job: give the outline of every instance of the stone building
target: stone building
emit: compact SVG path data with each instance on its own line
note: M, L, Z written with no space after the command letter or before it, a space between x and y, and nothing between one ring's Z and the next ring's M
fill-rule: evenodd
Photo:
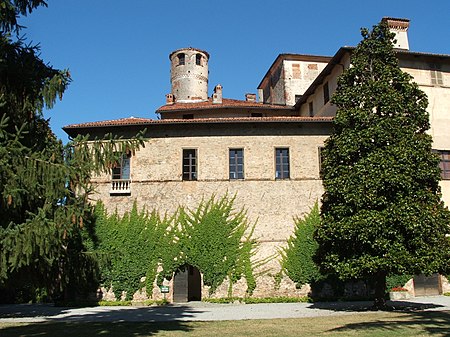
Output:
M338 76L348 67L353 48L343 47L332 57L290 54L280 54L266 73L258 87L258 102L255 94L246 94L243 100L223 98L223 88L219 85L215 86L212 96L208 97L208 52L193 48L178 49L170 54L171 80L171 92L166 97L166 104L157 109L160 119L138 118L132 117L115 120L84 123L63 127L69 135L88 134L100 137L109 132L129 138L146 127L146 146L121 163L110 176L95 177L97 196L111 210L118 209L120 213L128 210L134 200L148 208L157 207L160 211L174 212L179 205L194 207L203 199L213 195L236 194L236 204L247 208L250 221L258 221L254 234L259 243L258 258L276 255L293 231L294 225L293 217L306 214L316 200L320 200L323 190L320 178L320 149L332 129L332 120L336 109L328 102L336 88ZM398 37L397 54L401 68L412 75L421 88L429 97L429 110L434 147L441 157L443 199L450 206L450 137L446 134L450 127L450 56L409 51L407 32L410 20L385 18ZM258 278L254 296L303 295L307 289L297 290L290 280L283 280L280 287L275 287L274 273L279 270L279 259L272 259L266 267L271 271ZM437 276L433 279L435 292L443 292L442 280ZM245 290L245 283L234 288L236 295L242 295ZM215 296L224 296L227 292L220 287ZM415 289L419 295L421 285L417 280ZM195 287L201 287L201 278L197 279Z

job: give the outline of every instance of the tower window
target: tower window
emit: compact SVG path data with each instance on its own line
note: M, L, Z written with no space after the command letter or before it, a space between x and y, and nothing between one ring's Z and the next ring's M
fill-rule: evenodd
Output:
M185 55L184 53L180 53L179 55L178 53L178 65L185 65Z
M196 54L196 65L202 65L201 62L202 57L201 54Z
M309 102L308 106L309 110L309 116L312 117L314 116L314 111L313 102Z

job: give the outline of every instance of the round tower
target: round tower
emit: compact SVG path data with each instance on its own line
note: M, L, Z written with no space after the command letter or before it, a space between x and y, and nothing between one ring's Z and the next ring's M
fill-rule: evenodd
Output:
M183 48L172 52L169 56L171 63L171 93L173 94L175 102L186 103L202 102L208 100L208 65L209 55L207 52L193 48Z

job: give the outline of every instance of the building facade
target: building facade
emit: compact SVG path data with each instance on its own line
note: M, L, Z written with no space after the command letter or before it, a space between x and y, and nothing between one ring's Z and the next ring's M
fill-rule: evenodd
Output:
M236 196L236 205L247 208L249 220L256 223L254 236L259 244L257 259L273 258L263 267L268 271L258 278L254 296L305 295L309 289L298 290L290 280L284 279L278 287L273 275L280 270L279 251L294 230L293 218L307 213L316 200L320 200L323 190L320 178L320 149L332 130L332 120L336 110L328 101L336 89L338 76L350 65L350 58L353 48L343 47L332 57L290 54L280 54L265 75L258 87L259 102L254 94L247 94L244 101L224 98L221 85L215 86L213 94L208 98L208 52L193 48L179 49L170 54L171 78L171 92L166 97L166 104L156 110L161 119L133 118L69 125L63 129L70 135L87 134L100 137L110 132L127 138L146 128L146 145L114 168L112 176L95 177L98 192L95 197L102 200L108 209L122 213L130 209L135 199L140 206L171 213L181 205L193 208L204 198L228 193ZM385 18L398 36L397 54L401 68L410 74L428 96L431 128L435 148L441 156L443 200L450 205L450 138L445 133L450 127L450 55L410 52L407 38L408 20ZM246 286L244 282L235 287L235 295L244 294ZM216 296L226 296L226 284L216 292Z

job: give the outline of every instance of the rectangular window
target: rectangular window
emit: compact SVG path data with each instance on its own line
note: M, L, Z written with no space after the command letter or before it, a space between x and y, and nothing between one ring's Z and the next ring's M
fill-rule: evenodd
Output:
M324 104L326 104L329 100L330 96L329 98L329 86L327 81L323 86L323 90Z
M112 179L115 180L129 180L130 178L130 155L128 155L124 154L121 159L116 162L112 170Z
M449 180L450 178L450 150L434 150L439 156L440 157L440 161L439 166L441 170L441 178L444 180Z
M115 162L112 168L112 176L110 190L110 195L130 195L131 191L130 168L131 154L124 154L119 160Z
M183 180L197 180L197 150L195 149L183 149Z
M443 85L443 81L441 69L440 65L436 64L430 64L431 83L434 85Z
M179 55L178 53L178 59L179 61L178 65L185 65L185 55L184 53L180 53Z
M313 103L314 102L310 102L308 103L309 111L309 116L312 117L314 116Z
M323 156L323 153L324 147L319 147L318 150L319 169L319 173L322 174L322 170L323 158L324 160Z
M202 56L200 54L196 54L196 65L203 65L201 64Z
M263 117L263 113L251 113L251 117Z
M275 165L276 163L275 178L278 179L289 179L290 170L289 165L289 148L276 148L275 151Z
M185 119L194 119L194 114L183 114L182 118Z
M244 179L244 150L242 149L230 149L229 152L229 179Z

